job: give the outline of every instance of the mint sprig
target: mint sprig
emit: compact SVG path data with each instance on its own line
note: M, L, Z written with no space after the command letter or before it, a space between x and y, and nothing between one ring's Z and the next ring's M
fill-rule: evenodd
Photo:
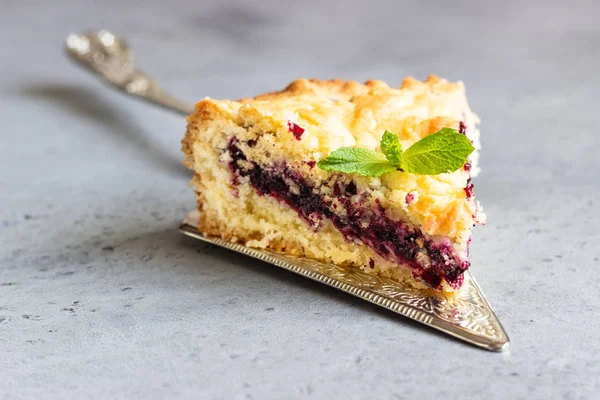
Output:
M381 150L389 162L399 167L402 163L402 150L401 145L399 141L398 135L387 130L386 130L381 140L380 145Z
M455 171L463 166L466 162L469 155L474 151L474 147L466 136L450 128L442 128L441 130L416 142L403 153L402 163L402 167L405 171L417 174L432 175Z
M379 177L383 174L397 170L423 175L436 175L455 171L462 167L467 161L467 157L474 151L474 147L466 136L451 128L442 128L441 130L418 141L403 152L397 134L386 130L380 142L381 152L368 149L343 147L334 151L317 163L318 167L327 171L334 171L346 173L355 173L361 176Z
M316 165L320 168L329 171L335 171L347 173L356 173L362 176L379 176L385 173L397 170L396 166L388 161L384 154L369 149L342 147L334 151L327 157L319 161Z

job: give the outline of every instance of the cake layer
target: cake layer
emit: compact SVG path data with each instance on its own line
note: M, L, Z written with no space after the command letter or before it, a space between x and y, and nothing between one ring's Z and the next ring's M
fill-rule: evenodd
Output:
M472 195L471 177L478 161L474 155L461 170L433 176L409 174L401 171L388 173L378 178L328 172L315 167L316 162L341 146L353 146L379 150L379 140L386 129L396 132L404 148L444 127L453 128L467 136L477 146L478 140L477 119L467 106L462 84L453 84L431 76L425 83L407 79L401 89L392 89L382 82L371 81L363 85L354 82L297 80L284 91L235 102L203 99L189 118L188 130L183 144L187 165L195 171L194 185L197 193L202 231L252 246L265 247L335 263L359 267L371 272L406 280L418 287L427 286L450 291L460 287L463 272L468 266L468 247L472 226L482 215Z
M324 220L318 232L303 220L299 218L297 212L271 196L260 196L250 186L241 187L236 196L231 193L220 193L210 198L197 191L200 214L199 229L210 236L220 237L235 243L242 243L249 247L264 248L291 255L301 256L350 267L359 267L367 272L395 279L421 289L428 289L429 285L414 280L410 269L401 267L383 258L367 247L348 242L340 232L328 220ZM194 183L195 190L202 190L203 185L199 184L196 176ZM441 284L449 290L454 290L450 285ZM217 196L220 202L213 202Z
M229 164L232 174L232 180L236 186L250 184L259 195L270 196L292 208L314 231L318 232L324 220L328 220L343 236L349 242L365 245L383 258L395 264L410 268L414 276L435 288L440 287L443 280L453 287L459 287L462 282L462 272L468 268L469 262L459 256L448 239L433 239L408 222L389 218L379 199L366 192L358 192L355 182L335 175L331 177L332 184L319 187L281 159L270 165L259 164L248 159L240 147L240 143L236 138L232 138L227 149L231 159Z

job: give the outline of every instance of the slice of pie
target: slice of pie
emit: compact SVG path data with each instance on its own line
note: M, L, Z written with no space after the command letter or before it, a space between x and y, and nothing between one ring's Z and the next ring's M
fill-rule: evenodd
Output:
M406 78L398 90L381 81L368 81L364 84L334 80L326 81L301 79L293 82L284 90L238 101L217 100L206 98L197 104L194 114L188 117L188 127L182 148L186 156L186 165L196 173L192 181L200 214L200 230L206 234L246 245L353 267L408 283L418 288L431 288L451 292L461 287L464 272L470 265L468 258L471 232L475 222L484 222L484 215L474 198L471 177L478 171L477 164L479 143L478 118L469 108L462 82L452 83L434 76L422 82L411 78ZM323 170L316 163L340 147L353 147L380 151L380 141L386 130L395 132L403 149L443 128L451 128L466 136L476 149L457 171L435 175L422 175L406 172L400 168L377 177Z

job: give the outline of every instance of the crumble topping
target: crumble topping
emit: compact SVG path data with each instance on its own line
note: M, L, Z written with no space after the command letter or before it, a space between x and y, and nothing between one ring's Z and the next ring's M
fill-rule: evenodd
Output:
M379 177L342 176L316 168L316 162L340 147L362 147L378 151L381 137L386 129L398 134L401 145L405 148L444 127L460 130L479 148L478 118L469 108L462 82L454 83L432 76L422 82L408 77L397 90L380 81L357 82L336 80L326 81L299 79L284 90L238 101L204 99L197 104L195 112L188 119L188 131L182 144L187 166L195 170L194 185L201 214L200 227L204 232L244 243L347 265L359 266L378 274L403 280L408 279L402 266L408 266L420 280L432 286L451 290L460 286L463 271L468 267L468 245L473 224L484 221L484 215L473 197L470 177L477 173L477 151L471 155L464 167L452 173L429 176L410 174L398 170ZM230 147L233 138L238 141L237 149Z

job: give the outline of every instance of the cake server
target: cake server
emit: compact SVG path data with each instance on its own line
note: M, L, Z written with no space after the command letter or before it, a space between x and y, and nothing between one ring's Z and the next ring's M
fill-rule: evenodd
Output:
M458 293L451 295L432 290L426 291L418 290L390 279L369 274L357 269L328 264L309 259L282 255L268 250L251 248L206 235L198 229L198 211L192 211L179 226L180 233L263 261L322 283L363 299L482 348L493 351L503 351L509 347L509 339L493 310L470 272L466 270L463 286ZM135 67L133 52L125 42L106 30L79 35L75 34L67 36L66 47L68 55L82 66L99 76L107 83L130 95L186 116L193 112L193 106L168 94L148 75Z

